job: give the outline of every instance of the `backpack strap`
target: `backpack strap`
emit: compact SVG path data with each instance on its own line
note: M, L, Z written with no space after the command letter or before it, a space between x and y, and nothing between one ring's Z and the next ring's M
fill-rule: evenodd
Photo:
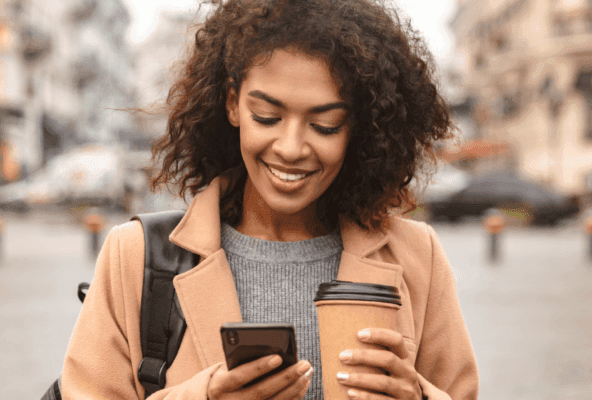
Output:
M61 377L57 378L53 383L46 392L41 399L42 400L62 400L61 391Z
M145 398L166 386L166 373L176 356L186 328L186 324L173 284L173 278L178 274L188 271L198 264L199 256L176 245L169 241L169 235L178 224L184 215L186 211L175 210L133 216L132 220L139 220L143 226L145 246L144 279L142 293L140 325L141 345L143 357L138 370L138 379L145 389Z

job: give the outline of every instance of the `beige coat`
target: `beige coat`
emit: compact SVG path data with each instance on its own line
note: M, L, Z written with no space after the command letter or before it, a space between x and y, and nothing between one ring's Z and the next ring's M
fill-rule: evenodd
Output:
M369 234L350 221L341 221L341 230L344 247L337 279L352 281L387 284L399 287L403 305L398 314L398 329L404 336L413 356L423 392L428 399L476 399L478 388L477 365L457 299L454 279L445 255L434 231L430 226L394 216L389 232ZM144 399L144 390L137 378L137 369L142 358L140 340L140 309L144 263L144 242L142 228L137 220L112 228L98 257L95 275L68 347L62 374L63 399ZM212 373L225 363L219 330L221 323L242 320L232 273L220 244L219 179L215 180L195 197L186 214L170 236L172 242L201 256L199 265L173 280L188 327L176 359L168 371L166 388L152 395L149 399L188 399L207 400L207 386Z

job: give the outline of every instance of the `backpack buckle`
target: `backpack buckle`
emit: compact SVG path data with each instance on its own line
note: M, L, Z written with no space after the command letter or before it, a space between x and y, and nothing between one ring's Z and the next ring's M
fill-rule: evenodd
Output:
M164 388L166 384L166 374L167 370L166 361L150 357L144 357L139 365L138 372L138 378L141 383L149 383L154 385L158 385L160 389Z

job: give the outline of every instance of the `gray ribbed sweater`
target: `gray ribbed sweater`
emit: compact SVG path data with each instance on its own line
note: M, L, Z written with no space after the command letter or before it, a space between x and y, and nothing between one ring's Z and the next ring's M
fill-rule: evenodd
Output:
M295 328L299 359L305 359L310 361L315 370L305 400L323 399L319 339L316 308L313 300L319 284L336 278L343 248L339 230L325 236L294 242L284 242L261 240L242 234L227 224L223 224L221 231L221 246L225 252L235 281L243 322L285 322L293 324Z

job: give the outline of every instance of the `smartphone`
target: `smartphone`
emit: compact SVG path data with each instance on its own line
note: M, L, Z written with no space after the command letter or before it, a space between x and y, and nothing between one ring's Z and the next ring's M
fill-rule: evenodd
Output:
M286 323L256 323L235 322L223 324L220 330L228 371L241 365L268 355L279 354L284 361L280 366L243 386L247 387L263 380L270 376L279 372L288 367L298 362L295 333L293 325Z

